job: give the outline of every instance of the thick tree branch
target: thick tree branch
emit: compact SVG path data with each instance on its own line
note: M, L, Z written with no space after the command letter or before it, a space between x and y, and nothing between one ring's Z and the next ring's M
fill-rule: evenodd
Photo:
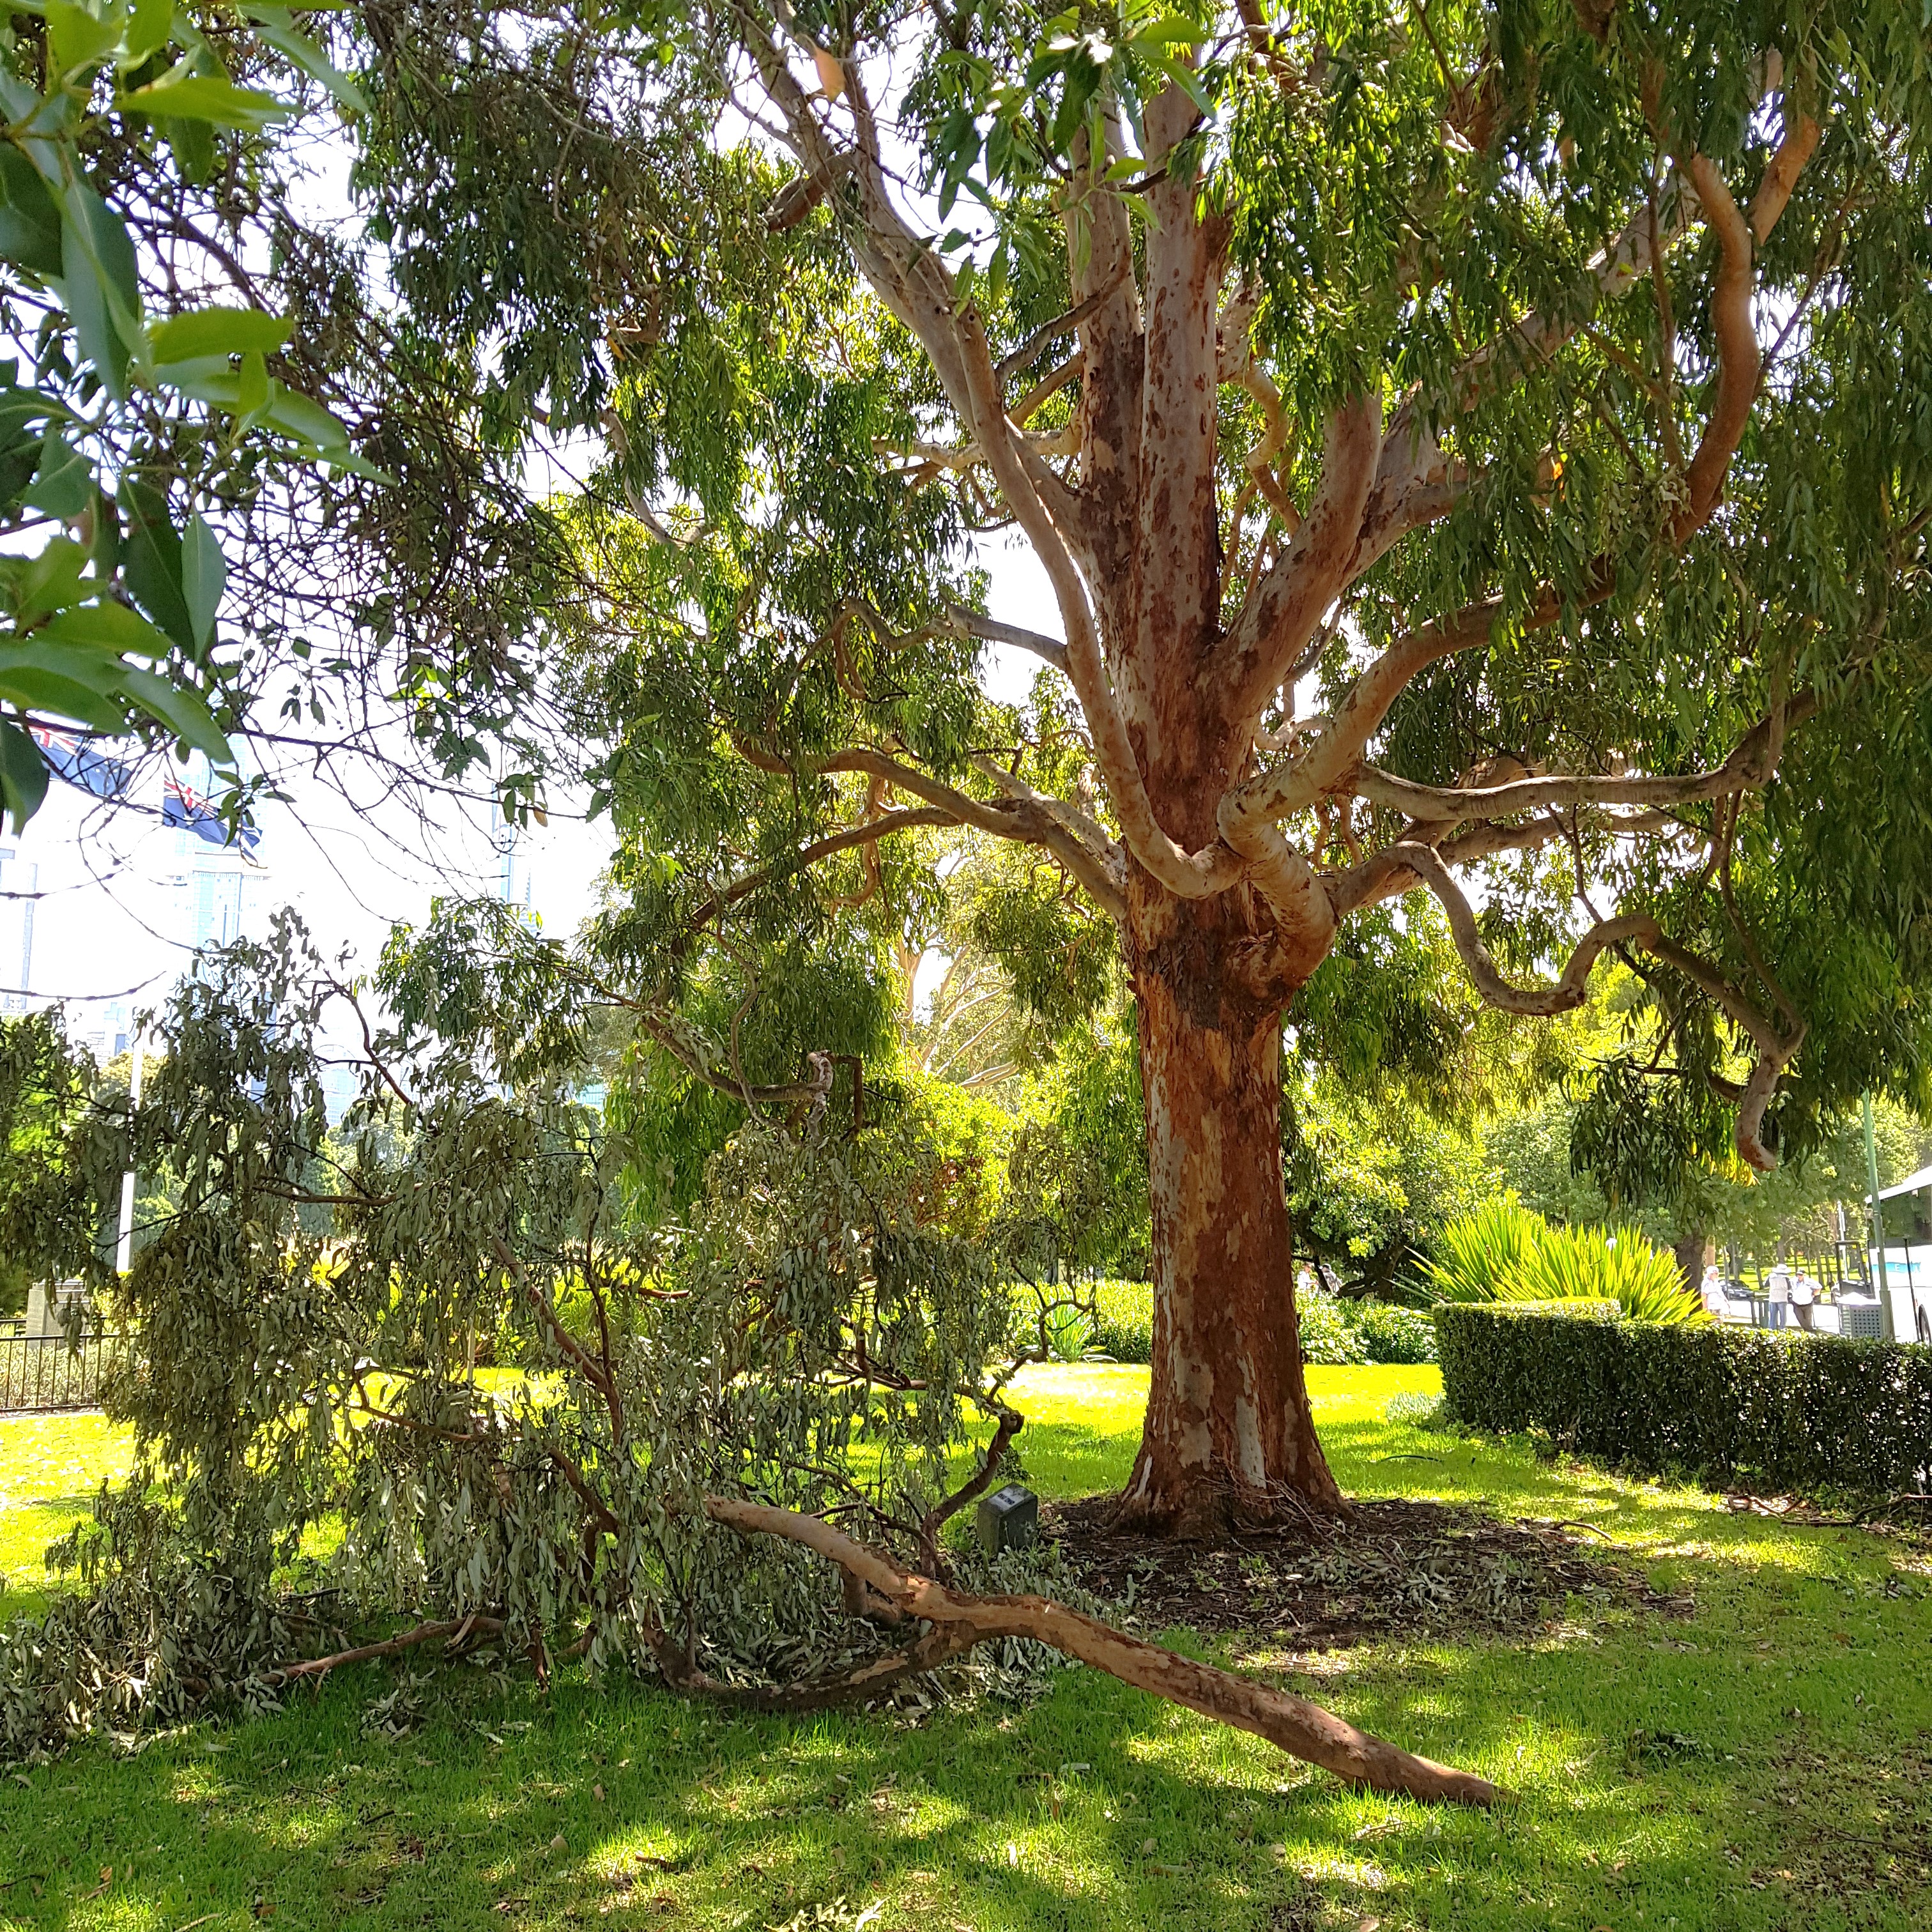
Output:
M1606 948L1632 942L1692 982L1750 1037L1756 1051L1756 1063L1740 1096L1733 1138L1741 1156L1760 1172L1774 1169L1778 1159L1762 1140L1763 1118L1780 1076L1803 1042L1804 1028L1784 1030L1760 1012L1718 968L1664 934L1657 919L1647 914L1627 914L1599 921L1580 940L1557 982L1540 988L1519 988L1504 979L1482 940L1474 913L1439 854L1418 842L1386 848L1394 862L1420 880L1444 908L1456 950L1485 1002L1503 1011L1545 1017L1573 1010L1582 1004L1589 973Z
M1081 703L1126 844L1146 868L1177 896L1199 898L1226 889L1242 872L1236 854L1218 843L1191 855L1168 835L1155 817L1135 749L1108 676L1092 607L1072 556L1029 476L999 403L990 357L977 312L969 305L961 320L970 371L972 426L1004 494L1052 583L1067 636L1067 670Z
M945 810L960 822L1000 837L1045 846L1064 862L1082 885L1118 922L1125 916L1124 884L1111 867L1106 853L1092 850L1072 824L1073 808L1042 797L1012 779L1009 788L1015 794L999 802L980 800L870 747L853 748L814 764L821 772L856 771L883 778L894 786ZM1006 784L1012 775L1005 775L999 782Z
M1238 786L1223 802L1220 814L1225 837L1250 824L1277 819L1310 806L1321 796L1339 788L1352 772L1368 742L1402 691L1428 665L1458 652L1486 646L1504 608L1502 598L1492 597L1421 627L1394 643L1358 676L1346 698L1306 752ZM1552 596L1550 600L1552 620L1558 608Z
M1634 940L1650 950L1660 935L1658 922L1648 914L1628 914L1599 922L1579 940L1556 983L1545 987L1518 987L1504 978L1482 940L1473 910L1441 857L1432 847L1414 842L1385 849L1432 892L1444 909L1455 944L1475 987L1486 1003L1504 1012L1546 1018L1574 1010L1583 1003L1588 975L1601 953L1612 945Z
M1033 1639L1158 1696L1263 1738L1298 1758L1318 1765L1354 1784L1434 1800L1490 1805L1500 1795L1486 1780L1412 1755L1351 1726L1316 1705L1141 1641L1048 1600L1033 1596L970 1597L901 1569L880 1552L861 1545L818 1517L714 1496L704 1505L711 1519L746 1536L772 1535L811 1548L911 1616L980 1642L1012 1636Z
M1364 506L1382 447L1381 405L1373 397L1362 397L1337 410L1327 425L1322 470L1305 518L1241 611L1216 669L1228 695L1228 716L1238 729L1252 730L1268 701L1346 584Z
M1628 293L1648 274L1662 274L1664 257L1694 228L1701 202L1716 223L1723 218L1704 190L1700 167L1716 172L1700 158L1667 174L1653 204L1634 216L1592 264L1574 290L1549 309L1534 311L1466 360L1454 373L1445 394L1432 398L1412 390L1390 418L1378 470L1365 508L1350 580L1370 568L1405 533L1448 512L1460 490L1436 449L1429 418L1437 408L1452 420L1548 363L1595 315ZM1820 124L1808 116L1787 110L1787 128L1754 198L1748 218L1748 231L1760 244L1770 235L1820 136ZM1733 346L1732 363L1743 367Z
M1068 669L1067 650L1064 643L1024 628L1007 624L954 602L948 605L949 612L970 635L989 641L1000 643L1029 651L1066 675Z

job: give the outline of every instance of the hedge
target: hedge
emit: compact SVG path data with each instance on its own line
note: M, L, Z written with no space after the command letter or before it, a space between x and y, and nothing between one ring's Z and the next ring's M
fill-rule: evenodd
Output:
M1709 1477L1745 1477L1783 1490L1827 1484L1874 1492L1919 1486L1932 1462L1932 1348L1803 1333L1629 1322L1600 1307L1577 1311L1520 1304L1444 1304L1435 1311L1447 1414L1451 1419L1503 1433L1539 1429L1580 1454L1655 1473L1686 1469Z

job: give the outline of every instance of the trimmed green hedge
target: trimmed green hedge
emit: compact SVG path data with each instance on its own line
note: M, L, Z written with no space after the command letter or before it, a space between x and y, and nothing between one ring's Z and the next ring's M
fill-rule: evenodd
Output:
M1446 1408L1451 1418L1502 1433L1540 1428L1578 1453L1654 1472L1686 1468L1712 1477L1744 1475L1782 1489L1828 1484L1873 1492L1916 1486L1932 1461L1932 1349L1796 1332L1635 1323L1599 1310L1555 1312L1545 1305L1445 1304L1435 1310Z

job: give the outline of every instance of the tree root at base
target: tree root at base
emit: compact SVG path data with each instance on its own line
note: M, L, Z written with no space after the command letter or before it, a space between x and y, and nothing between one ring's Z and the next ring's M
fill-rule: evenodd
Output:
M1034 1596L969 1596L900 1568L880 1551L859 1544L820 1518L736 1499L710 1496L705 1506L712 1520L742 1534L776 1536L813 1550L908 1616L931 1624L946 1654L956 1654L979 1642L1014 1636L1036 1640L1132 1686L1257 1736L1354 1784L1432 1801L1492 1806L1503 1796L1489 1780L1412 1754L1357 1730L1320 1706L1130 1636L1049 1600Z

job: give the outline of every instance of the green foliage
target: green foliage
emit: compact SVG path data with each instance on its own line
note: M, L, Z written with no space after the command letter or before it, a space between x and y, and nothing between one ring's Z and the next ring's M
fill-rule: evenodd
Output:
M1095 1310L1092 1339L1096 1350L1121 1363L1142 1364L1151 1361L1154 1297L1150 1282L1103 1279L1085 1285L1082 1292L1090 1295Z
M1302 1293L1296 1302L1304 1360L1316 1365L1342 1366L1366 1363L1370 1358L1367 1345L1346 1312L1346 1305L1332 1296L1317 1292Z
M1136 1030L1130 1010L1101 1014L1088 1029L1064 1041L1052 1061L1025 1084L1012 1147L1004 1210L1012 1250L1036 1255L1035 1272L1049 1255L1074 1268L1112 1268L1144 1275L1150 1238L1144 1126Z
M1932 1350L1834 1337L1630 1321L1618 1316L1472 1304L1444 1304L1436 1310L1447 1407L1458 1420L1508 1432L1537 1428L1575 1451L1640 1469L1741 1478L1785 1489L1829 1484L1878 1492L1922 1486L1932 1462Z
M1672 1255L1654 1249L1634 1228L1556 1228L1507 1195L1492 1201L1442 1229L1427 1275L1437 1304L1506 1302L1606 1301L1616 1303L1631 1320L1695 1324L1709 1320L1698 1295L1687 1287Z
M1484 1302L1514 1298L1509 1286L1544 1236L1547 1224L1513 1199L1504 1197L1489 1200L1472 1212L1448 1224L1439 1233L1428 1277L1436 1302Z
M1320 1365L1348 1365L1364 1363L1421 1364L1435 1360L1435 1332L1429 1316L1415 1310L1369 1300L1340 1299L1318 1291L1298 1297L1298 1312L1304 1360ZM1080 1285L1077 1294L1091 1306L1091 1347L1096 1352L1122 1363L1147 1364L1151 1357L1154 1294L1150 1283L1105 1280Z
M160 1060L137 1108L82 1094L55 1118L54 1168L84 1177L59 1232L76 1240L117 1197L122 1167L166 1176L167 1210L118 1293L140 1340L139 1361L109 1390L110 1413L135 1425L134 1472L75 1545L85 1588L0 1658L0 1738L18 1752L77 1730L157 1722L212 1697L272 1701L276 1664L313 1651L327 1634L286 1588L305 1534L327 1529L331 1614L478 1622L508 1656L580 1652L591 1665L758 1682L840 1669L882 1648L873 1627L853 1619L826 1566L789 1544L752 1548L705 1514L707 1495L740 1495L844 1516L931 1570L952 1458L1000 1406L998 1389L1027 1342L985 1240L994 1157L965 1156L970 1103L899 1104L854 1140L806 1110L790 1132L752 1119L709 1162L700 1192L675 1222L628 1213L624 1182L637 1150L571 1100L567 1078L582 1039L535 964L478 953L446 986L424 977L450 926L392 950L380 988L391 1018L338 1136L326 1133L316 1040L340 988L286 914L269 942L208 956L160 1017ZM20 1081L45 1065L23 1021L8 1035ZM523 1372L478 1382L478 1346L513 1354ZM20 1162L0 1178L28 1206L38 1180ZM334 1225L316 1230L304 1212L326 1202Z
M1432 1364L1436 1359L1436 1332L1432 1317L1420 1310L1370 1300L1354 1300L1342 1304L1355 1330L1361 1336L1370 1362L1393 1364Z

